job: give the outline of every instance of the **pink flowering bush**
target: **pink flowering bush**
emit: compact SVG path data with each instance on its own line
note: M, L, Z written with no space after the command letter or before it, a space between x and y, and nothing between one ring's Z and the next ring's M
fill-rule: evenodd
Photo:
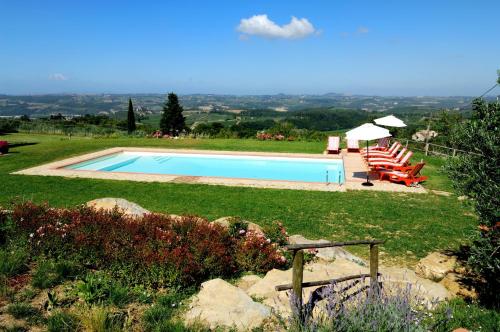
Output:
M115 276L134 282L146 282L155 287L170 286L174 284L187 285L198 284L209 278L218 277L232 277L243 271L265 272L272 268L284 266L286 262L277 245L261 234L256 234L249 231L242 234L233 235L224 227L195 216L186 216L179 218L158 214L148 214L141 218L133 218L125 215L118 210L106 211L83 207L71 209L54 209L47 206L27 202L15 206L12 215L13 222L28 236L32 253L49 257L72 257L93 268L110 270Z

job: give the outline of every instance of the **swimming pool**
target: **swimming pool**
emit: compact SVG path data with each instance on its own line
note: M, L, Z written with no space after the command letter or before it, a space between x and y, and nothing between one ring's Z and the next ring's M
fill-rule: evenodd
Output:
M213 154L177 153L129 151L120 152L96 158L63 167L72 170L111 172L153 174L231 178L286 181L344 183L344 171L342 159L325 159L282 157L270 157L243 155Z

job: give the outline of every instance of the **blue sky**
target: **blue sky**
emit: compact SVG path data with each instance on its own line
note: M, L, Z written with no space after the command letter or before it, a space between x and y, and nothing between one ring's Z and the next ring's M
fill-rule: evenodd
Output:
M14 1L0 0L0 93L19 94L74 92L79 93L138 93L175 91L182 93L254 94L294 93L320 94L330 92L387 95L479 95L496 82L496 70L500 68L500 24L498 20L500 1L470 1L466 0L414 1L237 1L89 1Z

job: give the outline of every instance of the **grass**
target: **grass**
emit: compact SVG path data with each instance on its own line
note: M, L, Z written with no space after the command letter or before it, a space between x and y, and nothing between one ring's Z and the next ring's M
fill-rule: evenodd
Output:
M13 134L1 138L10 142L36 143L12 148L12 153L0 158L0 173L2 177L0 189L0 206L22 199L48 203L57 207L73 206L100 197L121 197L135 202L152 211L176 214L194 214L213 219L225 216L238 216L264 226L281 219L291 235L299 233L307 237L334 240L344 240L374 238L388 240L382 249L382 260L388 263L392 261L411 264L431 251L456 248L474 227L475 218L471 210L453 195L449 197L432 194L427 195L378 192L350 191L345 193L263 189L167 183L148 183L107 180L15 175L9 174L14 171L69 157L116 146L138 146L226 150L321 153L324 148L323 142L284 142L230 139L193 139L171 140L136 138L110 138L106 139L76 138L69 139L61 136ZM434 157L424 157L416 152L414 160L424 159L427 163L423 173L431 178L425 187L438 190L451 191L450 181L439 170L444 160ZM367 248L353 248L354 252L366 256Z

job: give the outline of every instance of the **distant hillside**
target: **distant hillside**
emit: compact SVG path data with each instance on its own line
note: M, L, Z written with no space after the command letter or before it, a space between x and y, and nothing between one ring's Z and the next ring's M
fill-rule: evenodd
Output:
M228 112L237 114L245 110L261 110L278 111L282 113L312 109L337 107L336 108L364 110L370 112L392 112L425 111L447 108L460 110L468 108L472 97L383 97L375 96L347 95L331 93L322 95L247 95L243 96L229 95L212 95L196 94L179 96L186 110L209 112ZM0 116L15 116L28 115L32 117L43 117L48 115L60 113L64 115L105 114L112 116L117 113L126 111L128 98L132 97L135 106L149 113L159 113L166 95L158 94L104 94L94 95L62 94L60 95L44 95L18 96L0 95Z

